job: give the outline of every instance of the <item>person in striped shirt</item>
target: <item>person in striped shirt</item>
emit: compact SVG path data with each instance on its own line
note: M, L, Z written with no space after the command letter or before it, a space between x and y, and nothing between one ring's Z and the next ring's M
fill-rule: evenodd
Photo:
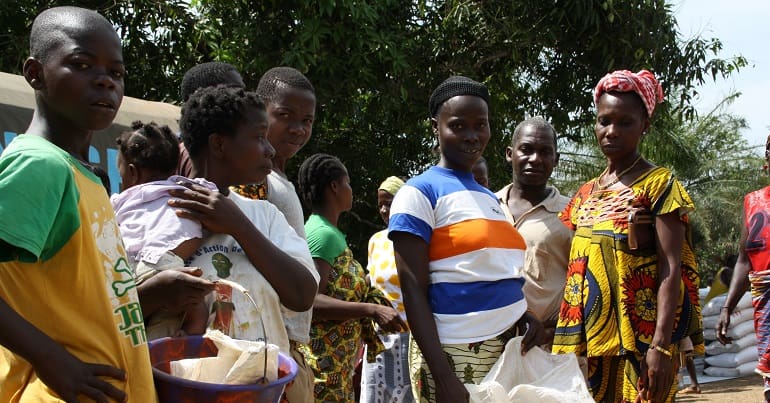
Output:
M476 182L472 173L472 166L482 154L490 138L488 110L489 93L484 85L463 76L452 76L433 90L429 103L433 134L437 137L440 157L438 164L410 180L400 189L391 206L389 237L393 240L397 267L413 338L410 348L410 373L415 397L421 401L455 401L469 398L463 383L479 383L502 353L508 339L517 334L524 334L524 352L541 342L543 334L542 324L527 311L527 304L522 292L525 241L506 219L493 193Z

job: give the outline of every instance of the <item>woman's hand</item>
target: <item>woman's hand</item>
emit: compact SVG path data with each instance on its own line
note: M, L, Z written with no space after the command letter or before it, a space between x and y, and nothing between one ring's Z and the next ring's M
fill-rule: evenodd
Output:
M372 308L371 316L384 331L389 333L406 331L407 327L397 311L391 307L375 304L371 304Z
M726 308L721 308L720 313L719 320L716 326L716 332L717 340L723 345L732 343L732 338L727 336L727 332L729 328L730 324L730 318L731 312Z
M641 362L641 368L638 389L639 395L643 401L658 402L664 402L671 388L674 379L673 366L673 362L672 357L650 347Z
M524 336L522 342L522 356L533 347L542 345L545 337L545 331L543 325L535 316L528 312L525 312L520 319L516 322L515 326L517 330L517 334Z
M194 183L181 182L178 184L188 189L173 189L168 192L175 199L169 200L169 205L177 210L178 216L198 221L209 231L215 233L228 234L235 237L235 232L246 222L250 222L237 205L226 196L219 192Z
M164 270L140 284L137 288L139 298L145 317L149 317L154 312L161 309L166 310L173 314L179 314L192 306L202 303L206 295L214 290L215 284L210 281L200 278L202 271L198 268L181 268L177 270Z

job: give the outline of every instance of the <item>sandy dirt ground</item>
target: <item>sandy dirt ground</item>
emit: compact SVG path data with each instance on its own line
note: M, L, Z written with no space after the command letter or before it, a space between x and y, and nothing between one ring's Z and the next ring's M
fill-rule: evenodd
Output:
M718 381L701 384L702 394L677 394L676 402L689 402L750 403L757 403L764 402L762 380L759 375L752 375L745 377Z

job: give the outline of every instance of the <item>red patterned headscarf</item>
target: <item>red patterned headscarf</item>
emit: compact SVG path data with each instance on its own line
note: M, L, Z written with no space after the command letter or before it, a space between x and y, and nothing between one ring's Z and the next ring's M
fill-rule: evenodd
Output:
M648 117L651 117L657 104L663 102L663 91L661 85L650 71L646 70L642 70L636 73L626 70L618 70L604 76L598 83L594 91L594 102L597 103L601 95L606 92L635 92L642 100L648 113Z

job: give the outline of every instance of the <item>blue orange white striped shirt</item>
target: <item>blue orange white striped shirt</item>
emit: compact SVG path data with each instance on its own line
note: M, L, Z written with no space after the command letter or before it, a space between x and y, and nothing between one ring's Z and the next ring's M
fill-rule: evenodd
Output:
M472 174L434 166L422 174L411 179L397 193L390 210L389 233L405 232L418 236L429 244L429 262L430 284L428 290L428 299L433 312L440 340L444 344L457 344L483 341L497 336L512 326L526 310L527 306L522 294L524 255L526 244L515 228L508 222L494 194L476 182Z

